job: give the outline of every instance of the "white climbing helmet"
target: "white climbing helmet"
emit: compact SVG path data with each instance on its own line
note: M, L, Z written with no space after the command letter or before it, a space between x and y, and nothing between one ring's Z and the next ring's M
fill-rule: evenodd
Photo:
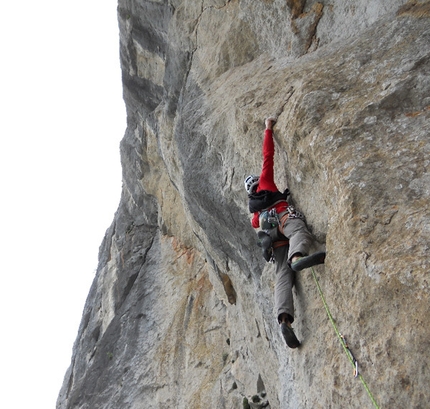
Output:
M254 175L250 175L244 180L245 188L248 194L252 193L258 185L259 181L259 176Z

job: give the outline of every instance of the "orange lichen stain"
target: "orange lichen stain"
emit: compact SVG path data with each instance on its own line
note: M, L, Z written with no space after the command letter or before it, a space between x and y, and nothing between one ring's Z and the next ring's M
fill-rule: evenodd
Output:
M185 256L186 261L189 265L193 263L195 255L195 250L189 247L187 247L183 245L178 241L176 237L173 237L172 242L172 247L175 252L177 255L176 260Z
M213 286L209 278L207 270L203 268L191 279L187 282L186 287L186 293L193 296L194 300L193 305L193 311L198 311L206 305L208 298L212 294L213 290Z
M291 12L292 16L293 19L298 18L303 12L305 6L306 0L287 0L287 5Z
M416 117L420 115L421 115L427 111L430 111L430 106L425 107L422 111L418 111L409 113L406 113L405 116L410 117Z
M397 12L397 16L409 16L417 18L426 18L430 17L430 2L428 1L420 4L417 0L410 0L409 2L399 8Z

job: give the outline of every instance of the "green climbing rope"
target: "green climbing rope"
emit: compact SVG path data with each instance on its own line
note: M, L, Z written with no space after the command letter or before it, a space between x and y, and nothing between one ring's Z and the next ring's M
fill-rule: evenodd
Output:
M320 286L313 267L311 267L311 271L319 293L321 297L324 306L330 321L334 329L349 360L353 366L356 371L356 361L348 347L344 338L339 331L334 320L324 296L324 295ZM376 409L380 409L367 384L361 374L357 373L356 374L360 380L368 394L372 402Z

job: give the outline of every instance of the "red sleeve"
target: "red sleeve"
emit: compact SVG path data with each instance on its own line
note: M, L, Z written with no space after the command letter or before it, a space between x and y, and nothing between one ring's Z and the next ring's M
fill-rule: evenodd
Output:
M263 143L263 162L262 171L260 175L259 183L257 191L264 190L275 191L279 191L274 181L274 155L275 151L274 148L273 131L266 128Z
M274 148L273 131L266 128L263 143L263 163L258 186L257 191L265 190L274 191L279 191L274 181ZM253 228L259 228L259 212L255 212L252 219L251 223Z
M259 213L257 212L256 211L253 215L252 222L251 220L252 227L256 229L257 228L259 227Z

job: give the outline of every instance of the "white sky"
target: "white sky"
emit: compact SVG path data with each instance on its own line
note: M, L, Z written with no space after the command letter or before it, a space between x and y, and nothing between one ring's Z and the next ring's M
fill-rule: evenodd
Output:
M41 0L4 1L1 8L0 41L0 180L1 184L0 213L2 219L0 241L1 268L0 407L6 409L53 409L71 358L73 344L76 337L86 297L95 273L99 246L119 204L121 185L119 145L125 130L125 110L123 100L119 56L119 39L115 0Z

